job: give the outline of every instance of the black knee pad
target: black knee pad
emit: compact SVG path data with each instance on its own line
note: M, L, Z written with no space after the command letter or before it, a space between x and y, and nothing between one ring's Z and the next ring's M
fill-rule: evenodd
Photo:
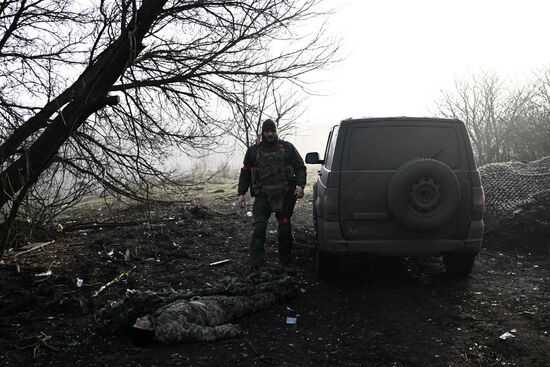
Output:
M254 222L253 233L253 237L265 239L266 235L267 227L267 222L256 222L255 224Z

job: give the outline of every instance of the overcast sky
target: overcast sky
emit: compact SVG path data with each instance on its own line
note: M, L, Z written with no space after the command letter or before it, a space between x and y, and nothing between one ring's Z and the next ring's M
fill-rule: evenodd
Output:
M315 89L326 96L309 98L306 111L299 122L310 131L287 140L294 142L301 153L315 150L323 153L329 127L346 117L383 116L428 116L434 113L434 102L444 89L450 88L454 80L482 70L491 70L505 77L519 81L528 78L539 68L550 65L550 1L546 0L459 0L327 0L339 8L330 21L330 32L342 40L342 55L347 56L338 66L314 77L325 81L316 85Z

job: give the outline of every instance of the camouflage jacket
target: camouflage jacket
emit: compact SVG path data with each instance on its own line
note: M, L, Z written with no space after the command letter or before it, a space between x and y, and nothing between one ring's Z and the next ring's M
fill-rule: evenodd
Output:
M257 189L259 182L253 183L253 172L258 166L258 155L260 151L268 152L281 151L283 159L283 164L291 168L293 177L289 181L289 187L298 186L305 187L306 181L306 168L302 158L296 149L291 143L279 139L270 147L267 143L261 142L249 147L245 155L243 166L240 171L238 187L238 195L245 194L250 187L252 197L256 195L255 188Z
M212 341L234 337L242 333L241 327L227 322L245 314L254 312L263 309L276 302L277 297L274 293L264 292L250 296L215 296L197 297L191 301L179 300L169 304L157 310L153 315L153 329L156 339L165 343L182 342Z

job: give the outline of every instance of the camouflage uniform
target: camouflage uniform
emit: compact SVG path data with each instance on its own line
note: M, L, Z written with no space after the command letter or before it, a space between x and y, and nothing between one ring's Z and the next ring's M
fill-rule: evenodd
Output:
M111 331L118 331L127 330L137 319L141 322L145 320L150 320L155 338L162 342L183 342L212 341L237 336L243 331L239 326L227 322L233 319L268 307L272 304L281 299L292 297L296 294L297 287L293 279L289 277L276 277L272 274L263 273L256 276L242 279L238 278L223 278L221 286L192 290L179 291L169 290L159 292L128 290L125 296L101 310L98 316L98 320Z
M241 327L227 322L245 314L265 308L276 301L276 296L272 293L264 292L249 296L215 296L197 297L191 301L181 300L171 303L166 306L155 311L153 315L153 329L156 339L164 343L179 342L212 341L234 337L242 333Z
M252 223L254 227L250 244L250 263L253 267L262 265L265 253L264 247L266 238L267 223L270 216L273 211L278 221L278 249L280 262L284 265L289 265L291 261L292 237L290 218L293 212L296 200L294 193L296 186L304 187L306 183L306 168L300 155L292 144L277 138L273 143L263 141L248 148L244 160L244 165L240 172L238 188L238 195L244 195L250 187L251 196L255 197L253 208L254 219Z

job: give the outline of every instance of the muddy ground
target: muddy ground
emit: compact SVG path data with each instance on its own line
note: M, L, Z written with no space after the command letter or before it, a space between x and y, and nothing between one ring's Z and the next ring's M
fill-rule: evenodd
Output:
M234 206L235 190L233 182L193 188L172 203L152 206L93 205L63 220L65 229L51 245L14 257L14 251L6 255L0 265L0 365L15 366L282 366L550 366L550 261L548 255L530 253L522 249L483 249L471 276L462 280L448 278L439 258L346 259L340 272L331 280L320 280L314 274L312 258L315 241L311 220L311 193L298 204L294 221L299 290L297 297L258 313L245 316L236 321L247 331L244 336L219 342L169 345L155 344L147 348L135 347L127 333L113 333L99 325L95 317L97 311L123 295L127 289L182 289L215 286L225 276L246 276L246 260L251 218ZM269 228L268 261L276 264L275 224L273 218ZM297 325L286 325L286 316L297 316ZM226 259L231 261L217 267L208 264ZM504 341L498 337L507 332L515 336ZM82 287L77 287L76 278L83 279ZM50 270L51 276L35 276ZM93 294L108 284L98 295ZM94 227L88 223L102 222Z

